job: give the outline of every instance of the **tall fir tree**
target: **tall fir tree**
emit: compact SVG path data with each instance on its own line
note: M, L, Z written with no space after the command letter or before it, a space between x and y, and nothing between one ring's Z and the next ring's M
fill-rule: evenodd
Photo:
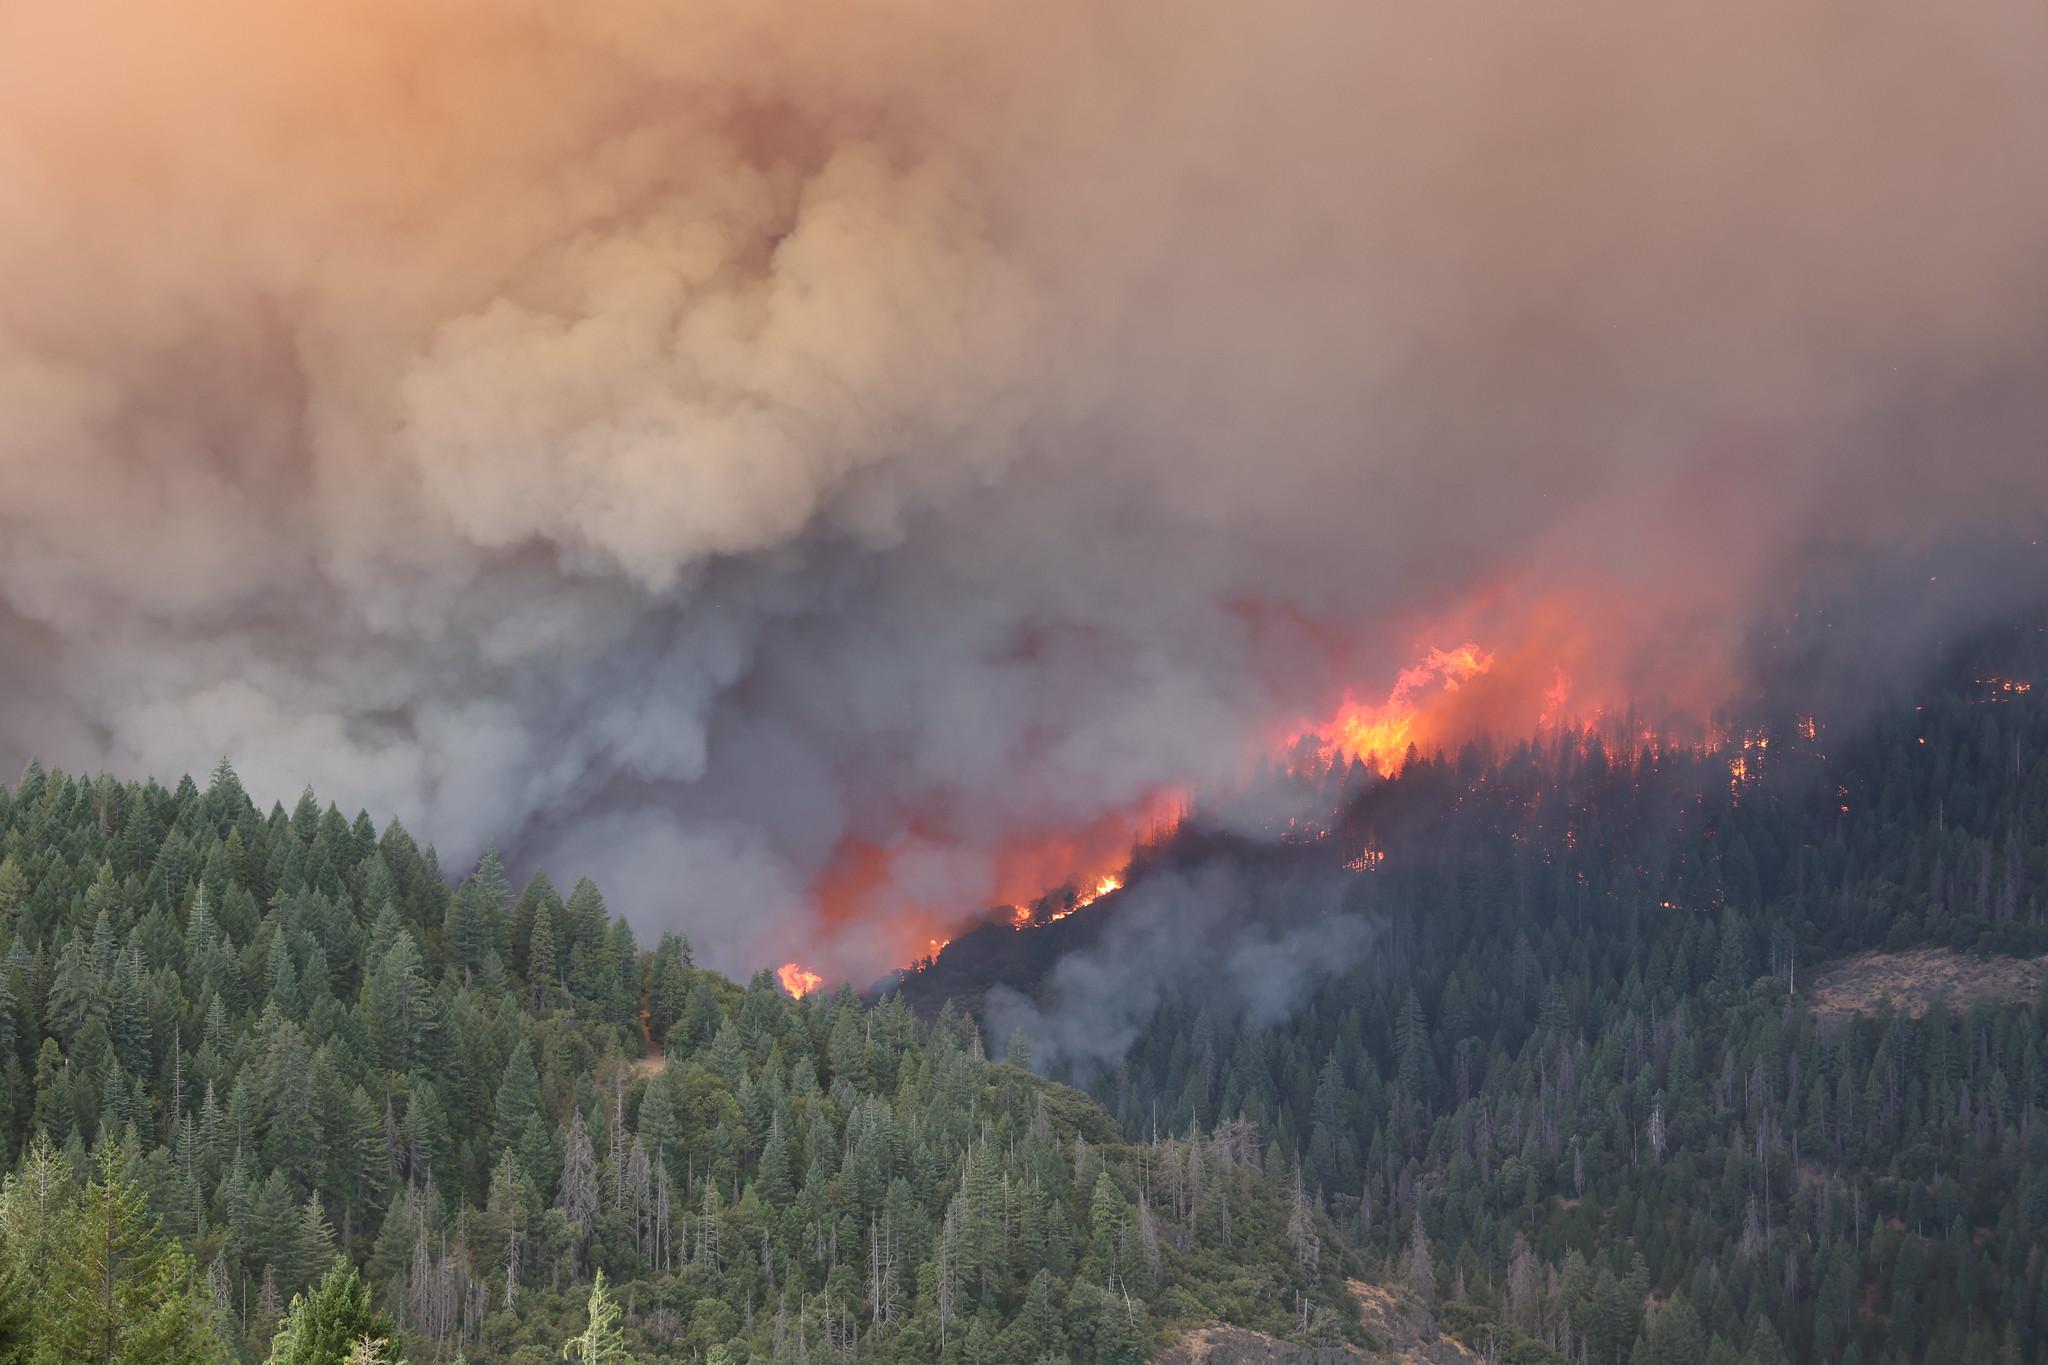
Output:
M128 1160L119 1144L109 1143L102 1149L92 1176L72 1207L64 1211L53 1260L40 1287L43 1349L50 1359L89 1365L211 1365L224 1359L224 1350L213 1332L211 1316L187 1256L148 1213L146 1196L130 1177Z

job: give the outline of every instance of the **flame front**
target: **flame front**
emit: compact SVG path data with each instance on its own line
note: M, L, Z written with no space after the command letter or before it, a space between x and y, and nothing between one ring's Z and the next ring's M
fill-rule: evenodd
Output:
M811 971L792 961L784 964L778 968L776 974L783 988L794 998L801 999L823 985L823 977L818 973Z
M1491 670L1495 657L1470 642L1451 650L1432 648L1421 661L1402 671L1386 698L1377 704L1356 702L1348 693L1335 716L1324 724L1298 729L1289 736L1285 747L1290 751L1307 742L1321 760L1356 759L1384 771L1398 763L1410 746L1433 738L1425 724L1425 713L1417 695L1434 682L1453 693L1466 682ZM1560 672L1557 690L1560 705L1566 684Z
M1434 645L1398 674L1377 701L1362 701L1349 689L1328 717L1264 730L1262 772L1276 759L1284 773L1319 778L1354 762L1392 776L1412 750L1431 753L1486 735L1604 733L1653 755L1680 741L1659 723L1645 725L1628 702L1637 684L1615 675L1587 621L1614 615L1604 599L1559 598L1519 603L1514 614L1471 615L1430 624L1438 639L1464 639L1453 647ZM1240 793L1163 787L1131 804L1104 811L1083 823L1020 831L988 848L956 829L943 805L907 814L901 832L885 840L846 838L811 890L829 935L849 925L887 922L900 961L917 970L933 961L977 891L929 892L916 873L953 852L972 853L986 870L977 885L1012 927L1021 930L1064 919L1123 889L1144 849L1178 832L1197 797L1227 807ZM1708 733L1696 747L1707 752L1729 747L1731 787L1738 791L1759 772L1766 739L1750 736L1736 753L1729 736ZM1330 811L1306 808L1296 813L1252 819L1286 819L1282 842L1311 842L1331 835ZM791 962L777 973L791 994L800 997L822 985L821 977ZM1370 841L1343 866L1367 874L1385 866L1386 852ZM1993 699L2024 691L2028 684L1997 678L1985 683ZM1321 651L1336 670L1344 668L1348 652L1339 644ZM1330 788L1312 782L1318 802Z
M1113 808L1084 823L1020 832L985 850L950 826L941 808L909 816L900 835L887 843L851 838L842 842L811 891L827 933L822 945L813 941L806 950L830 952L836 932L852 926L888 925L898 962L914 967L937 956L972 906L997 907L1019 927L1066 916L1122 886L1135 850L1163 840L1180 827L1190 798L1186 791L1160 787L1127 806ZM954 853L972 854L983 874L975 882L936 896L919 883L918 872ZM784 983L795 995L803 994L784 973ZM1049 908L1044 903L1055 894L1063 897ZM1067 900L1061 889L1078 888Z
M1103 897L1122 889L1128 865L1121 869L1082 879L1083 889L1075 893L1071 901L1055 907L1039 921L1033 904L1018 904L1011 907L1012 927L1021 930L1031 927L1037 923L1051 923L1065 918L1094 904Z

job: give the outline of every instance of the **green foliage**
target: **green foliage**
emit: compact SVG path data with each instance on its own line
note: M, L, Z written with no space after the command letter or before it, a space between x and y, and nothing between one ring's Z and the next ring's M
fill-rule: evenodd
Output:
M0 1239L0 1365L26 1365L31 1359L37 1339L33 1295L35 1287L30 1274L17 1255L8 1239Z
M598 1270L594 1278L586 1306L587 1320L584 1330L562 1344L561 1357L575 1365L632 1365L632 1358L626 1350L623 1334L619 1327L620 1308L606 1292L604 1271Z
M17 1167L0 1198L0 1356L62 1338L61 1354L110 1324L124 1358L236 1358L296 1365L406 1356L416 1365L557 1358L565 1338L596 1359L874 1359L1143 1359L1159 1325L1217 1303L1259 1329L1298 1336L1300 1300L1341 1321L1347 1256L1320 1209L1300 1231L1330 1251L1312 1271L1293 1259L1286 1178L1261 1169L1258 1141L1194 1135L1136 1144L1084 1093L985 1059L974 1023L953 1010L923 1022L900 1000L790 999L766 975L739 984L697 969L680 938L641 951L588 880L563 899L538 874L514 900L494 856L451 890L432 850L303 796L294 809L257 813L225 764L204 788L97 780L87 803L75 777L39 770L0 814L0 1082L0 1155ZM89 1312L87 1219L114 1231L117 1295ZM1206 1191L1200 1208L1180 1188L1192 1166ZM67 1303L62 1327L38 1305Z
M285 1322L274 1337L266 1365L340 1365L365 1337L377 1342L389 1337L391 1328L373 1312L368 1287L354 1267L342 1262L333 1266L315 1288L293 1297Z
M1816 1015L1805 991L1822 962L1864 950L1923 947L2027 957L2048 950L2048 701L1981 683L2007 665L1979 663L1911 708L1840 735L1790 719L1731 739L1746 766L1732 784L1729 752L1623 744L1568 733L1536 743L1417 758L1394 779L1348 788L1332 811L1326 774L1307 773L1295 828L1329 828L1291 854L1295 881L1327 874L1391 946L1305 994L1284 1020L1258 1024L1218 1010L1211 984L1195 978L1168 995L1115 1072L1082 1076L1131 1137L1243 1118L1324 1193L1343 1236L1390 1283L1427 1248L1443 1315L1474 1348L1539 1359L1920 1360L2048 1362L2048 1018L2041 997ZM2031 676L2048 676L2048 644L2025 643ZM1363 845L1382 859L1342 875L1335 865Z
M36 1359L109 1365L200 1365L223 1358L224 1351L213 1333L207 1304L192 1288L192 1264L176 1243L162 1235L147 1211L145 1193L130 1179L129 1160L118 1143L103 1146L83 1191L74 1196L66 1192L52 1210L56 1227L51 1261L27 1269L37 1284Z
M514 900L494 856L451 889L431 848L305 797L259 813L224 764L202 790L30 769L0 810L0 1216L0 1361L372 1360L541 1362L578 1343L647 1360L1142 1361L1175 1323L1222 1319L1311 1346L1366 1339L1345 1280L1410 1281L1403 1310L1504 1361L2048 1360L2048 1034L2040 1000L1818 1019L1800 994L1817 960L1888 943L2027 954L2048 948L2048 721L2039 697L1986 706L1946 696L1854 737L1777 737L1735 785L1724 754L1606 748L1574 738L1413 762L1393 781L1315 774L1315 800L1341 799L1328 835L1274 856L1324 861L1388 949L1303 996L1285 1018L1232 1016L1203 981L1165 999L1117 1070L1049 1080L1022 1041L991 1065L972 1019L949 1007L921 1020L901 996L788 999L766 975L738 983L698 969L677 938L642 951L587 880L564 899L538 874ZM1336 860L1370 843L1385 860L1349 873Z

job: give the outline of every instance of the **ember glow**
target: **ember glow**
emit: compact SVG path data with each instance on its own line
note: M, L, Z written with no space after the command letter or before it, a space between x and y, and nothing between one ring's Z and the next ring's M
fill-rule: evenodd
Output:
M1347 870L1358 872L1368 872L1377 870L1385 864L1386 855L1384 851L1376 847L1368 846L1356 857L1346 862L1345 866Z
M1979 701L1999 702L2030 694L2034 687L2031 681L1993 676L1976 679L1987 690Z

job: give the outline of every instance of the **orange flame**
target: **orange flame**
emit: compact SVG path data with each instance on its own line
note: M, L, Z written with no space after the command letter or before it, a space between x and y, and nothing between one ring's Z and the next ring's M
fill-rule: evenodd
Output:
M788 962L778 968L776 974L783 988L794 998L801 999L821 987L824 979L817 973L809 970L794 962Z
M1108 811L1082 826L1023 833L1005 840L986 853L986 879L977 890L929 902L913 888L917 862L939 852L972 850L973 844L950 826L939 812L911 818L902 834L887 843L850 838L841 844L811 890L827 928L885 923L900 961L916 964L937 955L978 893L983 907L1003 907L1020 928L1032 921L1035 905L1062 887L1083 888L1071 903L1059 905L1051 917L1063 917L1120 887L1135 849L1167 837L1182 824L1188 796L1177 789L1159 789L1130 806Z
M1665 674L1625 672L1603 642L1639 621L1626 597L1570 590L1537 596L1506 591L1441 620L1407 623L1457 646L1433 645L1373 701L1348 690L1327 718L1265 731L1283 764L1318 777L1329 765L1356 761L1391 775L1412 749L1430 753L1487 735L1606 735L1626 752L1656 755L1679 740L1659 723L1644 724L1632 700L1654 687L1655 706L1666 715L1711 693L1710 684L1685 673L1675 695ZM1017 929L1065 918L1119 891L1131 874L1135 850L1180 828L1192 795L1168 787L1074 827L1039 824L994 838L960 827L945 801L898 813L894 833L847 836L810 889L831 943L847 927L881 925L899 961L921 966L940 950L975 899L1002 908ZM1272 640L1275 661L1310 661L1305 676L1341 678L1357 664L1343 629L1247 603L1245 613L1255 631ZM1286 816L1291 843L1329 837L1328 811ZM1761 769L1764 740L1743 744L1747 756L1732 754L1731 780L1738 790ZM1344 865L1362 874L1384 867L1385 853L1369 843ZM816 988L811 974L791 964L781 975L794 996ZM2025 684L1994 679L1994 696L2024 691ZM1710 734L1694 748L1718 751L1730 737ZM1275 686L1291 686L1294 675L1276 677Z
M1385 851L1369 845L1356 857L1346 862L1344 866L1348 870L1358 872L1372 872L1384 866L1386 859Z
M1416 694L1432 683L1440 683L1442 690L1454 692L1467 681L1491 670L1495 657L1470 642L1451 650L1432 648L1422 661L1402 671L1384 701L1376 704L1357 702L1348 692L1336 715L1321 725L1298 729L1288 736L1286 747L1291 750L1308 740L1320 759L1355 758L1383 771L1399 761L1410 746L1432 739Z
M1058 921L1092 905L1102 898L1123 889L1128 865L1124 869L1083 879L1083 889L1077 892L1069 903L1054 908L1044 919L1045 924ZM1013 927L1020 930L1031 927L1036 922L1034 906L1030 904L1019 904L1011 907Z

